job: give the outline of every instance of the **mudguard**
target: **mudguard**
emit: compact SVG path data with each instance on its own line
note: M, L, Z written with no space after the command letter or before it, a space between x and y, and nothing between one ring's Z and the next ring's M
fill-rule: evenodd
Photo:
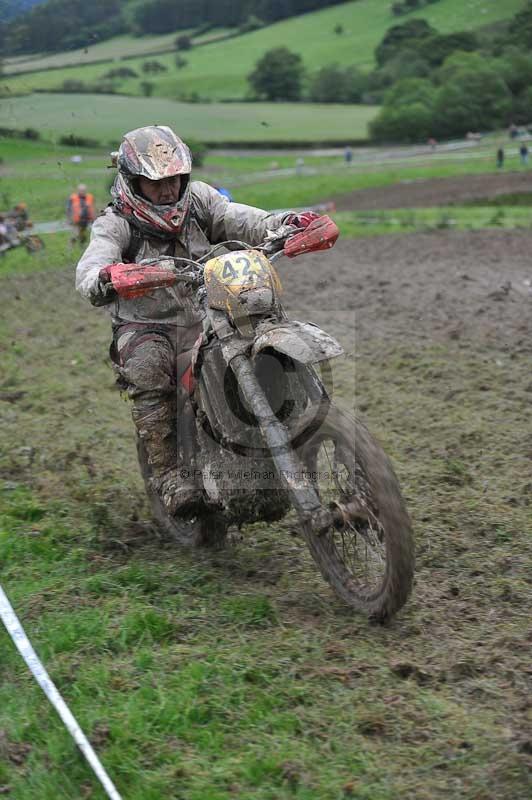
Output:
M259 326L257 330L258 334L252 349L252 357L255 358L259 353L267 348L271 348L286 355L303 364L311 364L330 359L343 354L343 347L331 336L312 323L295 321L284 322L268 323L266 328Z

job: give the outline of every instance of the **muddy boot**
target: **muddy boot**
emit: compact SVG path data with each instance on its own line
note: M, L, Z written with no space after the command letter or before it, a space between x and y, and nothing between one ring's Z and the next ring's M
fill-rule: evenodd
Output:
M154 489L162 499L166 508L171 515L179 513L184 513L194 508L201 498L201 494L193 480L187 480L182 478L179 466L175 465L164 472L152 476L151 483Z
M174 426L174 404L170 401L142 408L134 407L131 412L139 434L145 445L152 474L151 485L161 498L169 513L173 515L193 507L202 497L193 476L178 463L176 432Z

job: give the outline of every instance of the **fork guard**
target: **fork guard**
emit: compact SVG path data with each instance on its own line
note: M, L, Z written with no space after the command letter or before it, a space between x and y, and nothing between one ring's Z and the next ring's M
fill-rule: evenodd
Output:
M337 357L344 352L340 344L331 336L312 323L295 321L289 322L269 323L266 329L258 328L258 334L252 348L252 359L256 358L258 354L267 348L271 348L286 355L303 364L311 364Z

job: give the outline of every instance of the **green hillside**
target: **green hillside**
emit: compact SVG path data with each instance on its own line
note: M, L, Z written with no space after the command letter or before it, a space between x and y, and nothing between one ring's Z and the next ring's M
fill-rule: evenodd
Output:
M6 58L3 65L4 74L16 74L76 65L83 66L97 61L121 59L173 50L177 35L192 35L193 31L181 30L162 35L136 37L128 35L119 36L84 48L46 55L28 55ZM194 43L199 44L231 34L231 29L217 29L194 37Z
M148 78L154 85L154 94L174 99L195 93L201 98L216 99L244 98L249 89L245 78L262 54L271 48L283 45L301 54L309 72L331 62L347 65L352 64L369 70L374 64L373 51L387 29L396 22L416 17L425 18L442 33L477 28L512 16L525 5L525 0L443 0L399 18L392 16L390 0L359 0L297 17L236 38L207 45L186 53L187 66L177 71L172 53L159 58L169 71ZM17 76L5 81L10 92L21 92L59 87L65 78L91 82L99 80L110 67L100 64ZM143 58L127 61L128 66L140 72L138 78L127 79L118 84L118 91L129 94L142 94L140 69ZM333 31L336 25L343 25L344 32L339 36Z
M119 141L124 131L150 123L163 123L175 126L183 137L223 143L234 141L254 142L267 140L273 143L287 141L345 141L366 138L368 122L378 113L378 107L354 105L284 104L279 103L185 104L158 98L146 99L106 95L83 95L40 94L16 98L2 102L4 124L12 128L24 129L37 126L44 135L71 133L92 137L101 141Z

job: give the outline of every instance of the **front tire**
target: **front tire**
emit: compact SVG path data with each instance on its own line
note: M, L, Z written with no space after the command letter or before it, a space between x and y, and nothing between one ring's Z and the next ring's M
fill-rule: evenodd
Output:
M382 448L360 421L331 405L329 413L321 427L301 449L302 458L311 475L322 504L335 510L350 508L351 513L344 517L344 523L321 534L314 533L310 524L305 525L304 534L310 551L321 573L342 600L377 621L389 619L404 605L411 591L414 569L414 545L410 521L392 465Z

